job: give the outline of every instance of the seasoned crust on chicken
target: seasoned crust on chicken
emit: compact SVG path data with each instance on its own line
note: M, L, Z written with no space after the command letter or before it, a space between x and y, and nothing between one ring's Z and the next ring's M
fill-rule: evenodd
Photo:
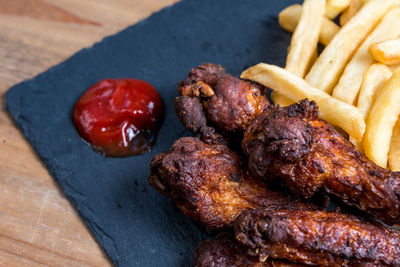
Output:
M185 96L180 96L175 99L175 110L177 115L184 127L192 132L196 133L203 127L207 126L207 121L206 117L204 113L203 106L199 98L195 97Z
M242 80L229 74L219 65L207 63L191 70L187 78L179 83L178 90L181 96L176 98L175 103L175 110L184 127L193 132L196 132L203 126L207 125L215 127L225 136L233 136L237 135L241 136L245 130L249 122L265 108L270 104L265 96L266 89L262 86L253 82Z
M233 267L238 266L259 267L263 267L266 265L259 261L258 256L251 256L247 254L247 249L236 241L234 235L227 233L223 233L218 236L213 240L209 240L201 242L197 247L194 256L194 267Z
M233 221L242 211L261 207L278 208L283 207L292 208L315 208L310 204L302 204L288 196L269 190L264 182L260 179L252 177L244 167L239 154L231 150L224 144L219 144L217 137L210 133L204 139L209 139L207 144L195 137L185 137L177 140L168 152L164 152L155 156L151 162L149 182L159 192L174 200L178 207L190 218L199 222L209 229L216 229L230 226Z
M296 210L283 210L271 212L270 210L254 210L242 213L235 222L234 226L237 240L242 244L250 248L249 253L254 256L258 255L261 261L269 258L278 259L284 259L294 262L305 264L321 266L400 266L400 232L377 224L366 222L355 217L337 212Z
M236 241L234 235L230 233L223 233L214 238L216 239L201 242L197 247L194 256L194 267L290 267L305 266L280 260L269 259L262 263L257 256L250 256L247 252L247 248Z
M321 189L336 196L346 203L362 210L389 224L400 223L400 173L387 170L376 165L357 149L331 126L318 118L318 109L315 103L304 100L299 103L283 108L270 106L253 121L245 133L242 148L249 157L249 167L254 175L268 179L272 177L279 178L294 194L308 198Z

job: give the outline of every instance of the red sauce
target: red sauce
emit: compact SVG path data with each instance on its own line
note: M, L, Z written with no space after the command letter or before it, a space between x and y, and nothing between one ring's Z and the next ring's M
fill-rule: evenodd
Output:
M105 79L95 84L86 91L76 104L73 113L73 119L77 129L81 136L87 141L98 151L108 156L117 157L142 154L150 150L156 139L157 134L162 122L163 116L163 105L162 100L158 92L148 83L142 80L136 79Z

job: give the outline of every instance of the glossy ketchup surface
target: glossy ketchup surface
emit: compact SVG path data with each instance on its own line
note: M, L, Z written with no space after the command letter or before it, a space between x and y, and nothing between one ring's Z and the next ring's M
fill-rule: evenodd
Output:
M78 101L75 106L73 113L73 120L80 135L94 147L94 149L108 156L117 157L142 154L150 150L156 139L157 134L163 119L163 105L162 100L158 92L148 83L142 80L136 79L106 79L98 82L88 89Z

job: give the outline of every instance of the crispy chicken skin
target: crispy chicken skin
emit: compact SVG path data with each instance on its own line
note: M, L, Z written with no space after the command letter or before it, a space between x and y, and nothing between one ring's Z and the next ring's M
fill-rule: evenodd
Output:
M285 108L269 106L259 117L255 118L245 133L242 145L243 151L249 156L249 166L253 174L268 180L274 177L280 180L296 195L308 198L321 189L340 198L343 202L356 207L372 215L388 224L400 223L400 173L391 171L377 166L358 150L331 126L318 118L318 109L315 103L305 100Z
M366 222L355 217L337 212L296 210L283 210L272 212L268 210L254 210L242 213L235 222L234 227L237 239L242 245L252 248L248 251L252 255L258 255L261 261L271 258L276 259L284 259L294 262L311 265L324 266L400 266L400 232L377 224Z
M223 233L218 236L213 240L209 240L201 242L197 247L194 256L194 267L234 267L232 266L264 267L266 264L260 262L257 256L251 256L247 254L247 249L236 241L234 235L227 233Z
M221 144L217 134L209 134L202 138L209 143L205 143L198 138L190 137L185 137L177 140L168 152L160 153L153 158L150 168L149 184L162 194L174 200L177 205L186 216L202 224L208 229L212 230L230 226L233 221L242 211L259 207L266 207L275 208L279 207L312 208L312 204L302 204L288 196L269 190L262 179L252 177L244 168L242 161L238 153L232 151L225 144Z
M250 256L247 252L247 248L236 241L234 235L230 233L222 233L213 240L204 241L200 243L196 249L194 257L194 267L290 267L305 266L287 262L286 261L269 259L262 263L257 256Z
M208 125L214 127L225 136L242 135L250 121L269 105L266 95L266 89L262 86L253 82L242 80L227 73L222 66L210 63L206 63L191 70L187 78L179 83L178 90L181 96L176 98L175 103L175 110L184 127L193 132L197 132L202 126Z

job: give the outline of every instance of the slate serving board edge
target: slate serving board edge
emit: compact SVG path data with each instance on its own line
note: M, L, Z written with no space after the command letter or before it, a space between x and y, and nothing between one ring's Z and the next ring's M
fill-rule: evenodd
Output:
M46 74L50 73L59 69L75 58L79 57L83 54L90 52L90 50L109 41L109 40L130 28L140 27L145 24L154 17L162 13L167 12L171 9L182 4L185 0L181 0L154 12L147 17L142 19L135 23L113 34L104 37L89 47L81 49L66 59L31 78L25 80L14 85L7 90L5 98L6 98L6 109L11 116L17 128L21 130L25 138L26 138L37 155L46 166L46 168L52 177L56 177L57 173L55 169L47 167L51 164L51 159L45 157L36 149L34 143L37 141L33 138L30 138L29 127L27 127L22 123L18 123L25 120L16 107L10 105L8 100L15 91L19 90L26 84L34 82ZM78 213L80 217L85 223L85 225L89 228L90 232L101 245L106 244L111 242L108 240L104 240L103 236L108 234L94 222L85 216L83 209L88 207L82 207L78 205L77 197L79 198L80 193L75 191L74 189L67 184L64 185L60 180L54 179L58 185L62 188L63 193ZM102 249L109 258L113 261L116 266L118 266L118 258L114 258L104 246ZM98 233L99 231L103 233L103 235ZM114 245L110 244L108 245L111 247ZM110 238L112 243L114 241Z

